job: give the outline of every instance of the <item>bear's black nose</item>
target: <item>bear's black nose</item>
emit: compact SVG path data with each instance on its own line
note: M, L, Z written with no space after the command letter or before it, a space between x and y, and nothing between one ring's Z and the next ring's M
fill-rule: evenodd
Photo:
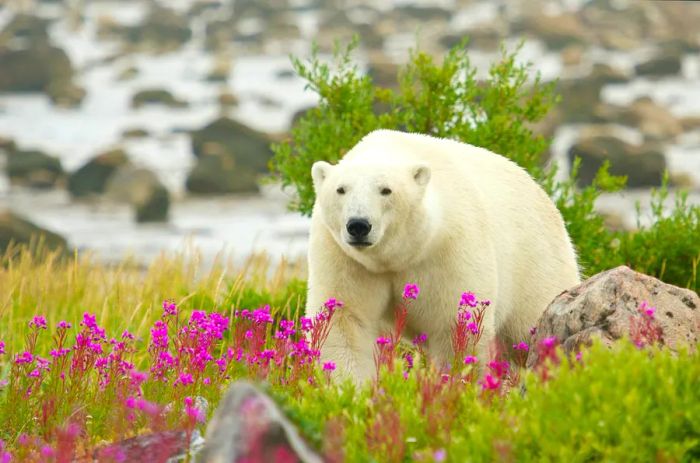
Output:
M346 223L346 228L348 232L353 238L358 239L362 239L366 238L372 228L368 220L360 218L352 218Z

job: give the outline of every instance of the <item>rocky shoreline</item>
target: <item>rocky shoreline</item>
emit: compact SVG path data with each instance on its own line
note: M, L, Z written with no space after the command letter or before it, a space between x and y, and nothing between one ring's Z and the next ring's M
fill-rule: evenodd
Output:
M331 52L333 40L348 40L357 32L362 40L357 62L382 86L396 86L395 73L410 48L417 46L438 56L468 35L470 53L482 74L502 43L510 47L525 38L521 59L531 61L545 80L557 79L562 101L534 131L555 139L549 156L567 171L575 155L582 159L579 183L586 186L603 160L610 160L613 174L627 175L629 188L659 187L664 170L670 170L672 186L690 189L692 202L700 193L700 113L692 101L700 100L700 41L695 26L700 20L700 8L681 2L487 2L461 0L438 6L424 2L345 2L343 9L329 1L255 1L195 0L170 3L144 0L89 2L55 0L11 2L0 7L0 158L4 159L6 187L0 190L0 205L13 210L17 195L27 191L66 190L77 204L85 201L129 206L134 222L168 222L175 204L187 197L257 193L271 156L269 143L284 136L295 118L316 101L292 72L286 53L304 56L314 38L323 53ZM629 228L629 201L611 212L611 221Z

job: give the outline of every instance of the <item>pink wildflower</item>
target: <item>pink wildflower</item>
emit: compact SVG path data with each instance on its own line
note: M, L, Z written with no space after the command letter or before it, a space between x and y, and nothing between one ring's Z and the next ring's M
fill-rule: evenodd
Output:
M557 341L557 340L556 336L552 336L550 337L544 338L541 342L542 346L546 348L550 348L550 349L556 345Z
M38 329L47 329L47 325L45 317L37 315L33 317L31 321L29 322L29 326Z
M324 307L330 311L332 313L335 309L343 307L343 303L334 298L330 298L324 303Z
M477 357L471 355L467 355L464 359L464 364L470 365L468 364L474 364L478 362L478 361Z
M181 373L176 383L177 384L178 382L184 386L189 385L194 383L194 380L191 374L187 373Z
M66 330L71 328L72 326L71 324L65 321L60 321L57 326L59 329Z
M391 343L391 339L384 337L379 337L376 339L376 343L381 346L390 344Z
M0 355L5 354L5 342L1 340L0 341Z
M420 292L420 287L416 284L406 284L406 285L403 292L403 298L406 299L416 300Z
M478 301L475 295L471 292L465 292L461 295L460 306L464 306L475 307L477 306Z
M513 345L513 349L516 350L527 352L529 349L529 345L526 343L522 341L518 343Z
M484 378L480 383L483 390L496 390L500 388L501 384L500 380L490 374L486 374Z
M414 345L419 346L423 344L427 341L427 334L423 333L421 333L414 338L412 342Z
M34 359L33 355L30 352L26 351L24 352L16 355L15 358L14 362L19 365L22 364L27 364L32 363Z
M336 369L336 365L334 362L330 361L329 362L325 362L323 365L323 370L326 371L333 371Z
M177 315L177 308L176 306L173 302L165 300L167 301L163 301L163 303L164 315L169 316L173 316Z

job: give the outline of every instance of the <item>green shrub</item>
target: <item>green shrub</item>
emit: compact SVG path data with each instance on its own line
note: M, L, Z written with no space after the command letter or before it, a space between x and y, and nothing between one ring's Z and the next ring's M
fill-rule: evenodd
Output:
M351 53L358 43L354 41L346 48L336 50L334 66L323 62L314 51L307 63L293 57L294 69L319 96L319 105L307 113L292 129L289 139L273 147L272 174L286 186L292 186L297 194L290 208L309 216L314 202L314 193L310 173L311 165L318 160L336 162L368 132L381 128L418 132L449 138L484 147L508 157L522 166L548 191L561 211L577 250L584 275L589 276L603 270L623 264L671 283L697 290L699 284L698 265L700 261L700 207L687 205L684 194L679 194L675 208L666 215L660 205L668 193L665 185L652 199L652 225L628 232L608 230L593 206L601 193L616 191L624 187L626 178L611 176L604 165L592 185L580 190L574 186L579 163L576 162L570 179L555 181L556 166L546 169L541 161L550 141L534 133L529 126L541 119L557 101L553 84L542 83L538 74L531 82L529 66L515 63L516 52L510 53L503 50L501 59L490 67L488 79L478 82L463 43L451 49L440 63L423 52L414 52L406 65L398 72L396 89L381 88L373 84L371 77L362 74L352 60Z
M545 382L533 373L525 374L523 387L489 401L483 399L481 388L465 386L451 394L448 386L431 394L421 387L418 375L410 374L405 380L400 371L385 374L377 386L354 391L352 386L322 389L307 386L298 398L279 390L278 395L288 413L317 444L338 444L348 462L409 461L434 461L435 452L444 452L447 461L519 461L560 461L575 462L608 461L646 462L651 461L696 461L700 456L700 391L696 385L700 367L697 356L684 351L676 355L666 350L639 350L630 341L619 342L612 350L598 343L578 361L564 362L550 371L553 378ZM403 459L392 459L381 449L367 447L370 432L387 433L394 448L403 443ZM392 421L391 416L399 416L399 422Z

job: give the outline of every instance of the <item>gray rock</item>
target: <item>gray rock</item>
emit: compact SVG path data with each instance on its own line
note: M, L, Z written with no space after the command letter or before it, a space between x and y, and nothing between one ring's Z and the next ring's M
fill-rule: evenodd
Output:
M186 184L188 191L201 194L214 194L248 192L257 192L257 176L267 172L267 166L272 154L269 136L254 130L232 119L222 117L191 134L193 151L197 157L197 163L189 175Z
M253 193L258 191L257 174L250 169L237 166L233 157L223 153L212 152L213 146L207 154L199 157L194 167L189 174L186 180L186 187L189 192L197 194L210 195L233 193Z
M15 15L0 32L0 46L10 44L14 41L23 41L27 43L48 43L49 39L48 30L49 21L40 17L21 13Z
M265 394L246 381L237 381L232 384L220 404L207 428L204 447L197 457L197 463L230 463L240 461L268 462L281 461L281 456L287 457L282 461L297 461L307 463L320 463L324 460L303 441L295 427L284 415L273 401Z
M605 64L595 64L590 75L580 79L561 80L558 85L558 90L562 97L561 103L559 107L563 115L564 122L588 122L595 120L594 113L595 103L599 101L601 89L607 84L622 83L627 82L630 78L623 73Z
M577 15L567 13L556 16L549 16L541 14L532 15L525 18L521 21L517 21L513 24L512 31L518 33L527 33L544 41L550 49L562 49L567 46L578 43L586 43L589 39L589 32Z
M4 49L0 47L0 92L44 92L54 101L63 104L78 104L82 99L84 92L73 84L72 80L74 73L70 60L63 49L46 44L40 44L21 49Z
M10 244L32 245L36 244L37 240L41 240L46 248L50 250L65 250L68 248L66 239L56 233L45 229L38 226L32 222L8 210L0 210L0 255L4 255Z
M633 317L640 317L638 309L643 301L656 308L654 318L663 331L662 343L673 350L688 345L694 348L700 339L700 299L694 291L667 284L655 278L636 272L625 266L621 266L596 275L557 296L545 311L538 322L532 346L539 345L544 338L555 336L567 353L577 352L581 346L590 345L592 338L600 338L604 344L609 345L624 336L630 336ZM528 367L536 366L538 359L538 348L529 351L527 362Z
M128 45L141 49L160 51L166 51L176 49L189 41L192 36L192 31L186 18L179 15L172 9L154 6L141 24L135 25L123 25L110 21L102 21L98 29L98 36L102 38L116 38L122 40Z
M610 162L610 173L614 175L627 175L627 187L661 186L663 173L666 169L666 162L664 154L660 149L653 146L639 146L631 145L611 135L601 132L601 133L583 137L570 148L568 153L569 159L572 164L575 157L581 158L581 163L578 179L578 183L583 186L590 184L601 166L606 160Z
M139 168L129 165L120 167L108 178L105 188L105 197L115 201L128 203L134 207L137 222L155 222L167 220L170 204L170 196L168 191L153 172L143 168Z
M7 150L7 158L6 171L11 183L34 188L50 188L55 187L63 180L65 175L60 160L41 151L37 150L21 150L13 147Z
M635 66L635 71L637 75L644 76L658 76L677 75L681 69L681 56L678 54L662 54L664 55L657 56Z
M145 89L136 92L132 97L131 106L134 108L139 108L146 105L162 105L167 107L176 108L186 107L187 103L174 97L170 92L164 89Z
M97 156L88 162L70 175L68 179L68 191L75 197L83 197L100 194L104 192L108 180L119 168L128 164L128 155L121 149L113 149Z

